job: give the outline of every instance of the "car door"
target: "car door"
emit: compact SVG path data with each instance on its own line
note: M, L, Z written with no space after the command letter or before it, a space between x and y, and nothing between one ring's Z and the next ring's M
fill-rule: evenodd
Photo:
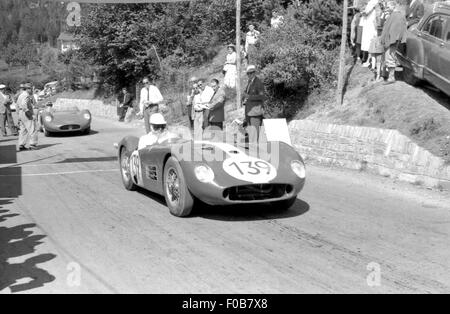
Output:
M444 35L444 29L446 25L446 20L442 14L435 14L430 17L423 27L421 32L421 36L423 40L424 54L424 79L439 88L443 85L440 66L440 57L442 50L444 44L445 46Z
M440 59L440 72L442 84L438 87L450 97L450 16L445 16L446 22L445 24L444 39L443 43L441 44Z

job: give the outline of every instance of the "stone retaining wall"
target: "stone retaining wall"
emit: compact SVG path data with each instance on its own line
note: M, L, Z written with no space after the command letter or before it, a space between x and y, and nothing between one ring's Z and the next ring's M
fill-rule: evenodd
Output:
M117 109L116 105L109 105L100 100L73 99L59 98L55 101L55 106L77 106L81 110L86 109L90 111L92 115L116 120L118 118L117 113Z
M373 173L428 187L450 189L450 164L419 146L408 138L397 131L373 128L329 124L316 122L308 120L298 120L290 122L289 127L293 144L305 158L321 163L359 170L367 170Z

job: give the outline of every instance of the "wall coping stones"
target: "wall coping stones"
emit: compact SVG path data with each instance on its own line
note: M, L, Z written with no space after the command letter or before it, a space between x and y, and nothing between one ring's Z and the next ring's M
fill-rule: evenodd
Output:
M431 188L450 189L450 164L421 147L406 136L395 130L332 124L307 120L295 120L288 123L294 147L308 160L312 160L322 164L335 165L352 169L366 170L379 175L386 176L403 181L426 186Z

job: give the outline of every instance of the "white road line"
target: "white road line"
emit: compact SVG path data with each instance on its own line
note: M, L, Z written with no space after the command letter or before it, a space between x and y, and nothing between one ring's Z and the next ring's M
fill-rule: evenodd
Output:
M29 174L20 174L4 175L0 175L0 177L25 177L44 176L49 176L68 175L76 174L89 173L108 172L115 172L119 170L117 169L107 169L103 170L89 170L81 171L61 172L49 173Z

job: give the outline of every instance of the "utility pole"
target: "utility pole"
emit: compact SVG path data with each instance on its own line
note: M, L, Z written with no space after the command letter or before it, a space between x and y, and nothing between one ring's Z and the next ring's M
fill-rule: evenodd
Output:
M343 15L342 37L341 41L340 60L339 73L338 77L337 98L337 104L342 106L343 101L343 97L345 77L345 57L347 40L348 18L348 0L344 0Z
M237 67L236 90L236 108L234 109L240 109L241 107L241 0L236 0L236 43L237 63Z

